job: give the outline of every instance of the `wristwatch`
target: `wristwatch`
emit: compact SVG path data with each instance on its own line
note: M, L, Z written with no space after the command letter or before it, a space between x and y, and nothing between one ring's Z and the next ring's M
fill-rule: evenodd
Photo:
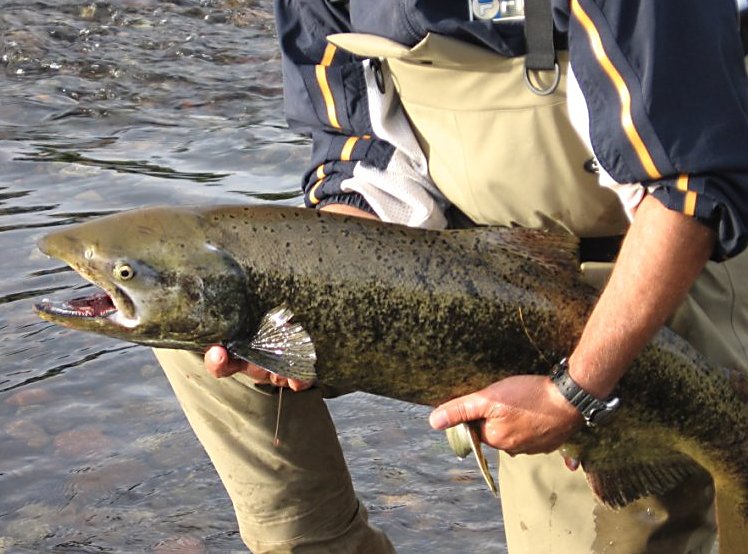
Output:
M610 421L620 405L620 398L612 396L605 399L599 399L583 390L571 377L568 370L568 361L565 357L552 368L551 379L562 394L582 415L588 427L593 427L604 425Z

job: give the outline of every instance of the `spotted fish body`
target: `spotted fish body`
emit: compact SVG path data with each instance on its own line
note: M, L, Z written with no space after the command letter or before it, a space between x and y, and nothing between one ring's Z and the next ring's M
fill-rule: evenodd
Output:
M317 356L313 366L321 383L343 390L360 390L403 400L433 405L514 374L549 372L551 362L572 351L596 296L579 278L575 242L569 237L519 229L479 228L466 230L428 231L308 210L271 206L222 206L194 208L148 208L109 216L49 234L40 241L41 250L64 261L104 290L109 298L77 299L62 305L47 300L36 307L40 316L56 323L146 345L200 351L210 344L224 344L251 360L251 345L264 315L279 306L287 307L312 341ZM621 382L617 393L625 403L611 426L580 432L573 440L594 491L607 504L619 507L645 494L662 492L674 486L699 464L710 472L735 517L731 525L748 534L748 408L733 385L743 377L711 366L677 335L665 329L651 342Z

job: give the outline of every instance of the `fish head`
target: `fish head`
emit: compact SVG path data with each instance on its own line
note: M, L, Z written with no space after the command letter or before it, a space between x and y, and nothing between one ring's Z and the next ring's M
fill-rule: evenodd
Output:
M50 233L39 240L38 247L48 255L60 259L98 288L96 292L63 300L45 299L34 307L42 319L74 329L94 332L150 346L194 349L231 339L243 328L248 311L244 272L231 256L211 241L200 213L186 208L147 208L103 217Z

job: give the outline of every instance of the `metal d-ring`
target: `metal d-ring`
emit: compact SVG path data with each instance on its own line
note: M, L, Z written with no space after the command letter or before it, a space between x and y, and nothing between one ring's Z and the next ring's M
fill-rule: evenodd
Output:
M560 82L560 66L558 62L554 60L554 76L553 81L549 87L545 88L540 88L532 82L529 75L530 69L525 66L524 77L525 83L532 92L541 96L546 96L555 92Z

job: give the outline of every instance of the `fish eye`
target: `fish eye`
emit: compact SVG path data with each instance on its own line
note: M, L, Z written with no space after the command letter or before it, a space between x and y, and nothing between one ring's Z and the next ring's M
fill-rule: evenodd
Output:
M132 279L134 277L135 273L134 269L130 265L126 264L118 264L113 271L114 277L120 280L124 281Z

